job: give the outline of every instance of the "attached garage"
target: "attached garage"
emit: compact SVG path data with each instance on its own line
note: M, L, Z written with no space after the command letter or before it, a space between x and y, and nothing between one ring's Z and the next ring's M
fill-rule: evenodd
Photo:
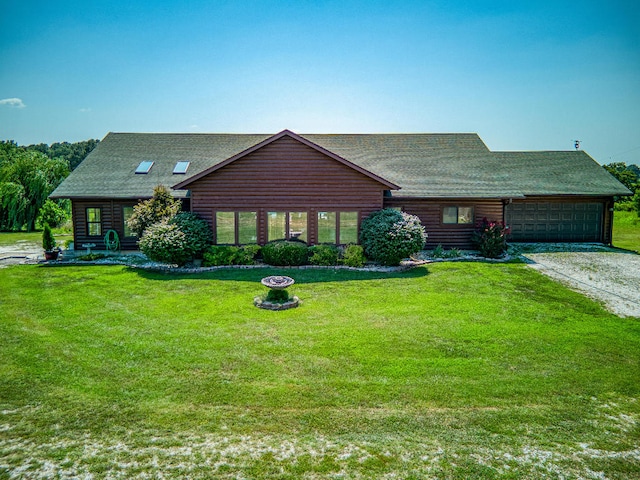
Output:
M603 223L605 207L605 202L589 202L527 201L516 201L505 206L505 222L511 229L511 241L574 242L601 242L603 238Z

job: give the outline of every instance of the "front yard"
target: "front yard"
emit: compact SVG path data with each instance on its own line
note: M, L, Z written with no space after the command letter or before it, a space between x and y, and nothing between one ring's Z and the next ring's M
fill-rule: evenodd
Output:
M431 265L396 274L327 270L230 269L196 275L165 275L117 266L13 266L0 270L0 478L266 478L430 478L634 478L640 475L640 324L637 318L622 319L523 265L458 262ZM260 277L284 272L297 280L290 290L304 302L299 309L280 312L263 311L252 306L253 296L265 293Z

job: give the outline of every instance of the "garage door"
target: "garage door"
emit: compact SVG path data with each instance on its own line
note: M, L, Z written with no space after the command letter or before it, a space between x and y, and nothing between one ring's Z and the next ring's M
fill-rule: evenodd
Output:
M602 241L601 235L602 229L603 203L588 203L516 202L506 206L505 218L507 225L511 227L511 240L516 241L575 241L579 242L592 241L598 242Z

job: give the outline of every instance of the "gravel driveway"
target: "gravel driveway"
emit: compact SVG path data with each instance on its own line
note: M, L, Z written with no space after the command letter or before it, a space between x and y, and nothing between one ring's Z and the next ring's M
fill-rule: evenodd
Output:
M632 253L615 251L603 252L583 252L528 253L523 255L529 262L529 266L596 300L603 302L608 310L622 317L640 317L640 255Z

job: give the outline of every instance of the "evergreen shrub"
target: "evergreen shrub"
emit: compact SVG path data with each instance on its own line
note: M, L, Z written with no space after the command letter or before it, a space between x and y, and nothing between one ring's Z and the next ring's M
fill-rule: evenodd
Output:
M202 265L207 266L242 265L251 265L255 264L255 259L261 248L257 245L234 246L218 245L211 245L203 255L204 260Z
M263 246L261 251L263 260L266 264L277 266L297 266L306 264L308 260L309 250L308 246L304 242L296 241L279 240L270 242Z
M338 248L333 245L321 244L310 247L309 250L310 254L309 261L312 265L323 266L334 266L338 264L339 252Z
M420 251L424 246L427 235L418 217L392 209L385 209L374 212L363 221L361 226L360 239L366 256L384 265L398 265L401 260Z
M149 258L154 261L182 266L193 257L189 248L187 236L176 224L170 224L166 222L161 222L153 225L147 228L144 235L139 241L140 250Z
M186 248L192 258L201 258L203 254L212 243L212 231L207 222L201 218L196 214L189 212L180 212L170 219L169 224L175 225L185 234L186 240Z
M342 253L341 263L346 266L359 268L363 266L366 262L366 256L365 258L363 247L359 245L355 244L348 244L344 249Z
M53 251L56 247L56 241L49 225L45 224L43 229L42 242L42 246L44 250L48 252Z

